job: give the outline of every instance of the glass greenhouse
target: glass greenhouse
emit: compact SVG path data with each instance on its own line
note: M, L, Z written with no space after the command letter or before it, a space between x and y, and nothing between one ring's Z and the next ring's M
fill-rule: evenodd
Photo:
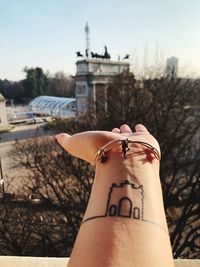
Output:
M74 98L69 98L50 96L39 96L32 100L29 104L29 108L31 111L41 115L47 116L58 117L74 117L76 112L76 99Z

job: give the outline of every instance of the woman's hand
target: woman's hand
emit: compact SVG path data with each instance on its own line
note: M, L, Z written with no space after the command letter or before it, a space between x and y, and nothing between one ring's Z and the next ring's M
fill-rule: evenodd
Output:
M100 148L110 141L112 140L129 138L131 140L136 141L140 141L148 143L154 147L160 152L159 145L157 141L148 131L143 125L139 124L135 126L135 132L133 132L128 125L124 124L119 128L114 128L111 132L107 131L91 131L79 133L73 135L69 135L65 133L58 134L55 138L60 145L68 152L72 155L82 159L94 165L95 154L99 148Z

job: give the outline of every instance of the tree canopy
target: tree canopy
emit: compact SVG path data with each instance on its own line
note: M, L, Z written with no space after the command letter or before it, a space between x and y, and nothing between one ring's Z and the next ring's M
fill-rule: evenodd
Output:
M48 83L48 76L43 71L40 67L33 68L29 68L25 67L24 70L26 74L26 78L24 81L24 85L27 97L29 98L33 98L37 96L42 95L45 93Z
M74 77L65 75L63 72L58 72L53 75L50 75L49 72L44 72L43 68L37 67L36 68L30 67L32 68L24 67L24 71L26 75L25 79L17 82L13 82L6 80L0 80L0 92L7 100L12 99L16 103L26 103L35 97L42 95L70 97L74 97L75 92L74 81Z

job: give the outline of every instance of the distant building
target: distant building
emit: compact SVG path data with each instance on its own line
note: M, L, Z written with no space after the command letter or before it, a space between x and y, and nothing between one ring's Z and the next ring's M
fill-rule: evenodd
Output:
M90 45L90 30L87 22L84 29L85 33L85 38L86 44L85 49L85 53L78 51L76 53L81 59L76 62L77 69L75 78L76 84L77 115L79 117L85 113L90 109L95 113L104 110L106 113L107 109L107 97L109 93L108 88L109 84L112 83L114 78L121 73L129 70L130 63L126 61L130 56L126 54L123 61L115 61L111 60L111 56L108 52L107 46L104 47L104 54L99 54L91 50Z
M86 59L76 61L77 69L75 78L76 84L76 89L77 111L77 115L80 116L84 114L89 109L89 105L93 104L93 110L98 112L98 94L104 95L104 99L103 108L105 112L107 109L107 95L109 94L108 89L109 84L113 82L114 77L115 77L121 73L129 70L130 64L126 61L113 61L108 58L84 58Z
M178 72L178 63L179 59L175 57L171 57L167 59L166 72L167 77L172 78L177 78Z
M8 125L8 123L6 111L6 101L2 94L0 94L0 126L4 126Z
M75 117L76 109L76 99L74 98L57 97L51 96L39 96L35 98L29 103L29 110L30 110L36 114L47 116L58 117L62 118L71 117Z

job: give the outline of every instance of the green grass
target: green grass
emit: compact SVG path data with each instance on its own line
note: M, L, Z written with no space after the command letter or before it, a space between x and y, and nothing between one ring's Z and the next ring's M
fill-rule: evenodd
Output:
M9 125L7 126L0 126L0 134L3 133L9 132L10 131L16 127L13 125Z

